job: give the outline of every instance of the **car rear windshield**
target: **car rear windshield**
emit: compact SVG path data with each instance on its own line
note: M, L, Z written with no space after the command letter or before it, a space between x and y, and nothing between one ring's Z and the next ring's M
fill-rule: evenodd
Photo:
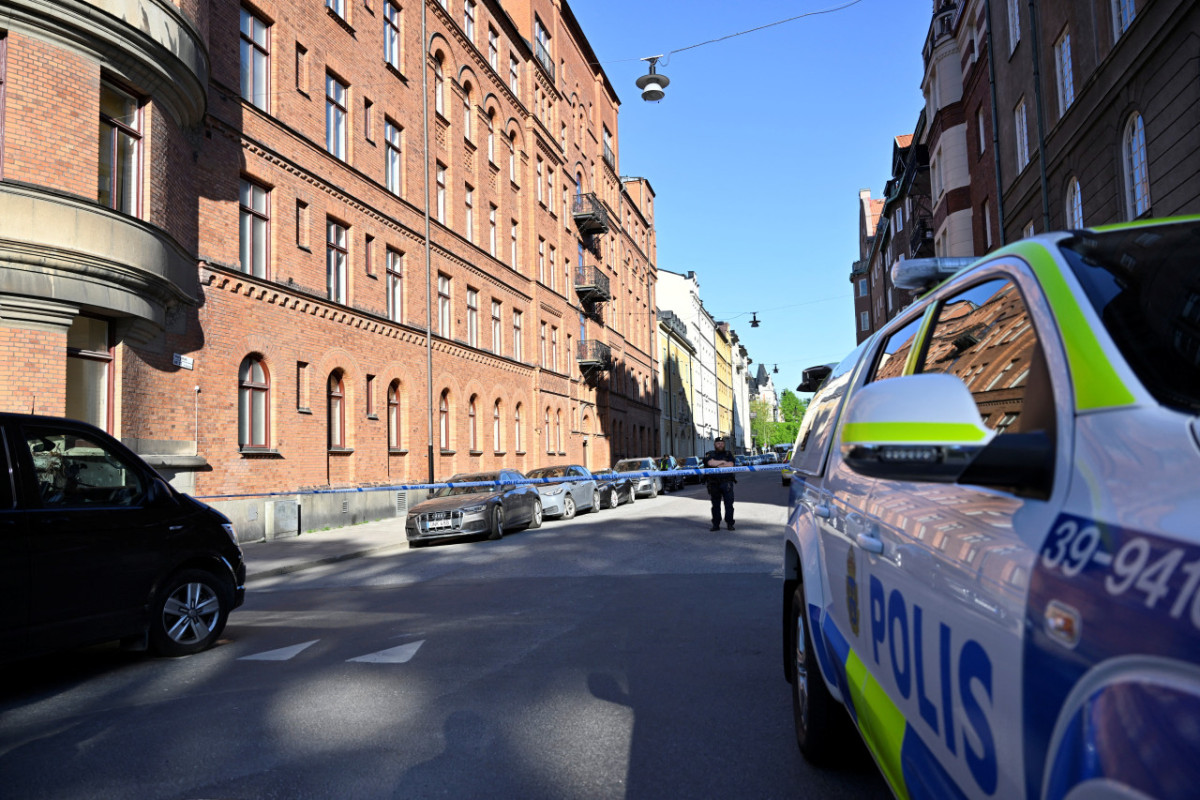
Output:
M1162 404L1192 414L1200 413L1200 220L1097 232L1083 232L1059 244L1063 253L1119 350L1148 391Z

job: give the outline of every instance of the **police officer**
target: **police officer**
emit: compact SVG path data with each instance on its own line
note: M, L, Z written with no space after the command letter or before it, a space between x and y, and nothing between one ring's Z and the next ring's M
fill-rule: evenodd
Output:
M735 474L730 473L707 476L706 481L712 504L712 532L720 529L722 501L724 505L724 516L727 529L732 531L735 527L733 510ZM724 438L718 437L714 442L714 449L707 452L701 462L707 468L719 468L734 467L736 463L733 455L726 451Z

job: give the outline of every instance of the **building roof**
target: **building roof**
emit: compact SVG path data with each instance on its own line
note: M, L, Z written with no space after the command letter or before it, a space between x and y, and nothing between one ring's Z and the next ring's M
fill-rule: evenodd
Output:
M906 134L906 135L895 136L895 145L900 148L905 148L909 147L913 139L913 134Z

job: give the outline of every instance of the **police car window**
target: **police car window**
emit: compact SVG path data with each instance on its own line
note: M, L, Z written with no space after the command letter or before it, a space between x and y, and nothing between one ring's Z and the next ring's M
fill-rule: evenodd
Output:
M132 506L140 503L143 493L142 480L138 472L127 463L123 455L114 452L102 444L76 433L55 428L26 428L26 443L32 458L39 497L43 508L70 508L94 506Z
M920 315L887 338L882 347L874 370L868 382L901 376L904 372L905 366L915 342L923 317Z
M796 472L816 477L823 473L825 458L837 414L857 364L868 343L864 342L834 368L819 391L814 396L803 416L797 437L791 465Z
M1149 230L1137 228L1083 234L1061 243L1062 253L1080 281L1087 296L1126 362L1149 392L1162 404L1192 414L1200 413L1200 271L1197 267L1197 254L1200 250L1200 222L1184 222Z
M999 433L1044 431L1053 437L1054 409L1050 380L1038 339L1024 300L1012 280L998 279L973 286L942 302L937 311L920 371L952 374L963 380L974 397L985 425Z

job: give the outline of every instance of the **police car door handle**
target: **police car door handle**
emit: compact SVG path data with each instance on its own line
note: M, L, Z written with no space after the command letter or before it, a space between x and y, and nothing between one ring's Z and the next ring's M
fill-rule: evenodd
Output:
M866 533L857 533L855 536L855 541L858 546L869 553L880 554L883 552L883 542L879 539Z

